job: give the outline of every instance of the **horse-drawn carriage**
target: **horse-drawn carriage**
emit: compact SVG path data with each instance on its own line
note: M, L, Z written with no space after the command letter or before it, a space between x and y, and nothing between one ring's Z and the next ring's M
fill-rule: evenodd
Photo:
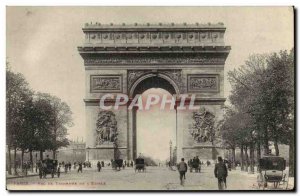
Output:
M143 158L137 158L135 161L135 172L138 171L138 172L143 171L144 173L146 169L145 166L145 162Z
M117 170L121 170L121 169L123 166L123 159L117 159L113 161L113 168L115 168Z
M258 177L258 183L259 189L262 185L263 189L266 188L268 183L273 183L275 189L279 186L277 185L283 185L288 183L286 180L286 174L284 174L284 170L286 169L286 162L283 157L273 156L267 156L262 158L261 158L259 162L259 167L261 171L261 172Z
M53 179L56 174L59 179L60 175L60 168L58 164L58 162L57 160L47 159L42 161L39 164L39 177L42 178L46 178L47 174L51 174L51 176Z
M193 170L197 173L201 171L201 167L200 162L198 159L190 159L192 160L188 161L188 165L191 173L192 171L193 173Z

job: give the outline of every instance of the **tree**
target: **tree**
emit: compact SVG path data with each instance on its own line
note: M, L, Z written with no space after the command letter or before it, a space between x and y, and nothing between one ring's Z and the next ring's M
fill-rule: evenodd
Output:
M52 149L53 144L52 137L53 139L52 132L52 107L48 99L47 99L40 93L39 93L35 95L33 113L34 114L33 121L34 119L35 134L34 132L35 137L33 139L33 143L36 145L35 148L40 151L40 160L43 160L43 152L46 150Z
M235 151L239 144L239 137L240 139L239 133L240 135L237 123L239 122L239 119L236 119L239 117L236 113L233 108L227 107L226 106L225 111L224 119L220 121L218 126L220 131L220 135L222 139L224 147L228 148L232 150L232 164L234 170L236 161Z
M18 143L17 137L21 133L24 120L24 115L22 115L22 111L32 96L32 91L31 91L27 82L22 74L18 73L13 73L10 69L7 62L6 75L6 120L7 118L6 125L6 136L7 140L8 160L8 173L12 175L11 168L11 150L14 149L14 170L17 174L16 167L17 163L16 162L16 154Z
M35 144L34 140L35 134L35 124L36 126L33 98L32 96L31 98L27 100L24 107L21 111L22 120L21 125L21 129L16 137L17 145L18 149L22 150L21 151L21 168L23 169L24 152L25 153L29 151L30 153L30 162L33 167L32 152L35 148Z
M57 97L49 95L51 94L42 93L38 93L39 98L44 101L44 105L48 108L49 112L47 116L49 124L50 133L51 141L49 147L49 149L51 149L53 153L53 158L54 160L56 156L56 152L58 148L63 147L69 145L69 141L66 137L68 133L67 132L67 128L73 125L72 120L72 113L69 106L64 102L63 102Z
M33 165L32 151L36 150L40 150L40 159L43 160L43 152L46 150L53 150L53 158L55 158L55 153L58 148L69 144L67 137L67 128L72 125L72 113L68 105L60 100L59 98L43 93L34 94L34 92L30 89L28 84L23 75L19 73L13 73L10 69L7 62L6 75L6 116L7 140L8 162L8 173L12 175L11 168L12 163L11 150L14 150L14 173L17 174L17 162L16 158L17 150L21 150L21 168L23 165L23 161L24 153L30 152L30 161Z
M267 93L269 98L266 101L266 108L268 111L268 119L270 126L271 134L274 142L275 150L277 157L279 154L278 143L288 144L289 136L289 132L291 125L288 119L291 113L294 108L294 104L293 97L294 99L293 79L289 69L294 63L293 53L289 55L287 51L282 51L278 54L275 53L270 56L268 60L268 73L269 77L267 85L268 85L268 89ZM292 86L292 88L289 87Z
M250 133L256 133L249 135L251 139L247 141L244 141L245 147L250 146L250 159L254 158L253 146L257 145L257 157L260 158L260 146L263 145L265 154L269 154L269 141L273 141L275 148L275 155L279 155L278 143L290 144L290 167L293 168L294 160L294 52L292 49L289 54L287 51L282 51L268 55L251 55L243 66L228 73L229 79L232 86L232 93L229 98L231 103L239 114L247 114L250 121L253 125L245 129ZM289 170L294 172L294 169Z
M268 132L268 122L264 117L267 111L264 108L264 101L268 98L265 93L266 89L267 73L267 55L252 55L248 59L243 66L228 73L229 80L233 88L232 92L229 98L231 103L241 112L250 114L256 126L256 129L260 138L258 140L263 142L265 154L269 153L269 142L270 138Z

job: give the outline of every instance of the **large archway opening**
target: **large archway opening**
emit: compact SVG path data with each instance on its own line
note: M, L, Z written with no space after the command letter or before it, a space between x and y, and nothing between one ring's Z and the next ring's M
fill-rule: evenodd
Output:
M159 102L149 108L149 110L138 110L134 111L133 132L133 147L134 157L142 156L153 160L152 164L162 165L169 161L173 162L176 161L176 151L175 147L177 144L177 114L174 106L170 103L164 104L165 107L161 107L162 100L164 95L169 100L171 100L173 95L177 94L178 91L172 82L165 78L158 75L155 75L150 77L146 77L136 85L132 95L140 94L142 98L144 107L150 95L155 95L159 96Z
M149 162L153 161L155 165L162 165L170 160L170 150L171 152L171 159L174 159L174 146L176 146L176 110L170 110L170 104L166 104L165 108L161 110L161 101L164 95L169 99L171 99L171 94L167 91L161 88L150 88L142 94L143 103L145 103L148 96L152 94L158 95L160 97L160 101L156 105L151 106L149 110L138 110L136 115L137 119L136 135L137 145L137 155L140 156L140 155L147 158ZM170 142L172 143L170 147Z

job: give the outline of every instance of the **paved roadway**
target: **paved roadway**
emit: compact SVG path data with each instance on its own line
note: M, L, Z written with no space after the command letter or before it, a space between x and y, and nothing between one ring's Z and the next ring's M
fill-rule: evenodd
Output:
M147 172L135 173L132 168L126 168L125 170L115 171L109 168L103 168L100 173L96 172L96 168L88 169L83 168L83 173L78 173L74 170L66 174L62 173L60 178L56 177L52 179L50 174L47 179L40 179L36 176L24 178L12 179L7 180L7 189L37 190L59 190L63 189L68 190L217 190L217 181L213 174L213 166L207 167L203 165L201 173L193 173L187 172L184 186L181 186L179 180L179 175L177 171L172 171L165 167L147 167ZM256 174L247 174L238 170L229 172L229 175L227 179L227 190L253 190L257 189L256 180Z

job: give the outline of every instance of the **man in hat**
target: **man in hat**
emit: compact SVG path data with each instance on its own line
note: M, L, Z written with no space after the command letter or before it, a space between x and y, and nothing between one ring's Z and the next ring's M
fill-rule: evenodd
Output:
M218 162L215 166L214 172L215 176L218 180L218 186L219 190L223 190L225 185L225 188L227 188L226 182L226 178L228 175L227 167L226 166L224 162L223 161L222 157L218 157Z

